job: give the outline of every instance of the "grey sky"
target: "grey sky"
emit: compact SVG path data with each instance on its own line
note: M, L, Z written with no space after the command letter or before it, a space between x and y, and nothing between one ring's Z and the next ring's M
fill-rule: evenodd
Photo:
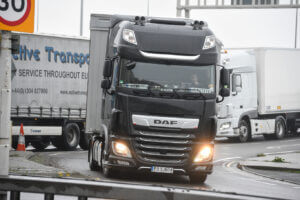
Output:
M295 29L296 9L276 9L244 10L193 10L191 13L191 18L207 21L209 26L227 47L250 47L257 46L280 47L294 47L295 33ZM38 32L43 33L60 34L74 36L78 36L80 32L80 0L35 0L39 8L38 15ZM90 13L122 14L139 15L147 15L147 0L84 0L84 12L83 35L89 38L89 25ZM150 16L172 17L176 17L176 0L149 0L149 10ZM298 48L300 45L300 38L299 17L298 22Z

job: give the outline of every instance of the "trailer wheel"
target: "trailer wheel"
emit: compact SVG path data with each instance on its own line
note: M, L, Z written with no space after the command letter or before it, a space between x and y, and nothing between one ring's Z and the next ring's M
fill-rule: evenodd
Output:
M86 150L90 149L89 148L89 135L83 132L81 132L80 137L79 146L80 144L81 149Z
M275 139L281 139L285 136L286 132L286 130L285 121L283 117L279 116L280 117L276 117L275 122L275 135L274 133Z
M13 149L17 149L18 141L18 137L16 136L12 136L12 141L11 145Z
M40 151L45 149L46 148L50 145L50 138L46 137L40 137L42 138L38 141L35 141L31 142L31 144L35 149Z
M189 175L190 183L197 184L202 184L206 181L207 177L207 174L199 173L195 174L191 174Z
M263 134L263 135L266 140L269 140L274 139L274 135L272 134Z
M66 150L75 150L77 147L79 143L80 139L80 131L79 126L75 123L69 123L65 125L62 137L64 146L65 151Z
M246 142L250 140L251 138L251 132L250 125L247 121L243 119L243 120L240 121L239 126L239 133L240 133L239 137L239 141L242 142Z
M51 142L53 146L54 146L58 149L63 149L63 145L64 147L63 142L61 136L58 137L52 138L51 137Z

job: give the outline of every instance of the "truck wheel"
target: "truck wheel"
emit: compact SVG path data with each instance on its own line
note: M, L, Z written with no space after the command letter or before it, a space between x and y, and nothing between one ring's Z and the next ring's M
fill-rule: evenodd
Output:
M46 148L50 145L50 138L46 137L42 137L39 141L35 141L31 142L31 144L35 149L40 151L45 149Z
M79 143L80 139L80 131L79 126L75 123L69 123L65 125L62 137L63 141L64 149L67 150L75 150Z
M285 122L283 117L277 117L275 120L275 135L274 133L275 139L281 139L285 136L286 132Z
M103 174L106 178L111 178L116 177L117 173L116 171L108 167L103 166L102 170Z
M111 168L104 165L103 162L103 152L102 150L101 163L103 175L107 178L112 178L117 177L118 173L117 171Z
M189 175L190 183L197 184L202 184L206 181L207 177L207 174L204 174L201 173L197 174L191 174Z
M96 161L94 161L93 156L93 144L91 144L88 152L89 166L91 171L97 171L99 170L99 166L98 166Z
M263 135L266 140L269 140L274 139L274 135L272 134L263 134Z
M239 133L240 131L239 140L241 142L246 142L250 140L251 138L251 132L249 123L245 120L241 120L239 124Z
M79 144L81 148L81 149L86 150L90 149L89 148L89 135L84 133L85 132L81 132L80 136L80 140Z
M51 137L51 142L53 146L54 146L58 149L63 149L63 144L61 136L58 137L52 138Z

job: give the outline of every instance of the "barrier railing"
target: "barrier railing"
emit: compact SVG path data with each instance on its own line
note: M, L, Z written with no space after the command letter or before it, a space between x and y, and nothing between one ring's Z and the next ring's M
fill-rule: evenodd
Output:
M5 195L2 191L10 191L10 200L17 200L21 199L21 192L34 193L40 193L44 194L44 199L53 200L56 195L62 195L78 197L78 200L86 200L90 197L95 198L114 199L147 200L176 200L203 200L201 199L210 200L214 200L218 199L222 200L249 199L270 199L268 198L253 196L245 196L236 194L207 191L167 186L156 186L128 183L123 183L104 181L91 181L68 179L47 178L16 176L0 176L0 200L6 200Z

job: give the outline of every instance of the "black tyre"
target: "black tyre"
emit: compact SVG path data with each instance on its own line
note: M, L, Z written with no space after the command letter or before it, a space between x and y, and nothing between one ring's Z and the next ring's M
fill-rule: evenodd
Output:
M16 150L17 149L18 141L18 136L12 136L12 148Z
M31 144L35 149L40 151L45 149L46 148L50 145L50 138L46 137L40 137L42 138L38 141L35 141L31 142Z
M93 156L93 144L91 144L88 152L88 158L89 166L91 171L98 171L99 169L99 167L96 161L94 161Z
M63 144L62 138L60 135L59 137L51 138L51 142L53 146L54 146L58 149L63 149L64 145Z
M239 140L241 142L247 142L247 141L251 140L251 133L250 124L245 120L241 120L239 124L239 133L240 131Z
M89 148L89 138L90 138L88 134L86 134L83 132L81 132L79 144L82 149L84 150L88 150Z
M263 134L263 135L266 140L269 140L274 139L274 135L272 134Z
M191 174L189 175L190 183L195 184L202 184L206 181L207 177L207 174L204 174L201 173L197 174Z
M66 150L75 150L77 147L79 143L80 139L80 131L79 126L75 123L69 123L65 125L63 132L62 138L63 144L63 148Z
M118 176L118 172L115 170L111 168L104 165L104 159L103 152L102 150L101 162L101 166L103 175L107 178L113 178Z
M107 178L113 178L117 176L117 171L116 171L111 168L104 166L102 168L103 175Z
M286 128L285 121L283 117L280 116L276 118L275 121L275 131L274 138L277 139L281 139L285 137L286 132Z

